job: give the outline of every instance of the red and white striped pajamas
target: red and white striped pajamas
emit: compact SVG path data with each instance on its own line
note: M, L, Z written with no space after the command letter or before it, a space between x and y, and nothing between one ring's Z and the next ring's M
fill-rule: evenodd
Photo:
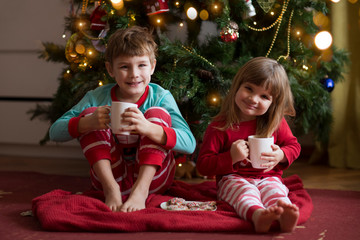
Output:
M232 174L221 177L223 178L218 182L218 199L225 201L232 206L240 217L247 220L252 220L253 213L258 209L265 209L276 204L278 200L283 200L284 202L291 203L288 197L288 189L281 181L278 177L268 177L260 179L249 178L245 178L235 174Z
M131 133L130 135L113 135L110 129L103 129L89 132L81 136L79 139L84 154L91 166L96 162L103 159L107 159L111 161L111 165L114 178L118 183L123 196L129 195L134 184L138 176L140 166L145 164L152 165L157 165L158 169L153 179L149 189L149 193L163 193L171 184L173 180L175 171L175 162L172 151L166 149L162 146L153 142L153 141L146 137ZM171 127L171 118L166 109L159 107L151 107L144 113L144 117L151 122L164 127ZM94 171L91 168L91 177L92 185L97 189L101 190L102 186ZM89 108L82 111L82 116L90 114L97 108Z

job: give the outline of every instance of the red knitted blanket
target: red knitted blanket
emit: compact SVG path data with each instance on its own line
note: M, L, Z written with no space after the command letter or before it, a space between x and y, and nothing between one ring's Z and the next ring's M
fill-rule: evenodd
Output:
M91 191L80 194L76 194L61 190L55 190L33 199L32 204L32 209L34 214L40 222L41 226L46 230L57 231L78 231L101 232L109 231L126 232L153 231L160 231L205 232L254 232L253 227L251 223L239 218L231 206L222 201L217 201L217 211L168 211L160 208L160 204L174 197L180 197L190 201L205 201L216 200L216 189L215 182L211 181L205 182L198 184L190 184L176 180L165 195L151 194L148 198L146 204L146 209L132 213L112 212L104 203L104 198L101 192L95 191ZM312 201L308 193L303 187L301 179L298 176L294 175L284 179L284 183L290 189L289 197L293 203L299 207L300 213L299 224L304 223L310 216L313 209ZM275 223L272 227L275 231L278 227Z

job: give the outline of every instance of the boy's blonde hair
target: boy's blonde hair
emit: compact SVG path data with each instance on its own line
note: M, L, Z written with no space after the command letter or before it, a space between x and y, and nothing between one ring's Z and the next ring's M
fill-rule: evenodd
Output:
M240 122L238 114L240 110L235 102L235 97L237 92L242 84L248 82L258 86L262 86L266 89L270 89L270 93L273 99L268 111L263 115L257 117L257 125L256 134L265 137L271 136L278 128L282 119L286 115L295 116L295 112L292 93L290 87L288 78L285 70L281 64L276 61L276 60L264 57L257 57L252 59L242 66L235 76L228 94L225 98L219 113L215 118L216 121L223 121L226 123L218 129L225 130L228 128L233 128L233 125Z
M119 29L111 35L108 41L107 46L105 53L105 60L112 65L114 58L122 55L125 56L149 56L151 64L156 59L157 45L154 40L151 32L146 28L138 26L134 26L124 29Z

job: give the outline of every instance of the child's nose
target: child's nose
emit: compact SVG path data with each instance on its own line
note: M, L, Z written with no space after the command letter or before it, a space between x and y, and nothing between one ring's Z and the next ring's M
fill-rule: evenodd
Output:
M258 99L256 95L250 95L249 100L250 98L251 102L255 103L258 102Z
M139 70L136 68L132 68L130 72L132 73L130 73L131 77L137 77L139 74Z

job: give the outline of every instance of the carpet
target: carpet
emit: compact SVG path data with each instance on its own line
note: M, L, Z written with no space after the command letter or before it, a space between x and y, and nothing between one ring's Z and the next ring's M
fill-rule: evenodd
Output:
M360 236L358 216L360 212L360 192L323 190L307 189L313 201L314 209L308 220L303 224L298 226L293 233L282 234L275 231L268 234L254 234L250 232L239 232L235 231L217 232L213 232L212 229L202 232L188 232L184 231L180 232L171 231L165 232L145 232L123 233L112 231L106 231L106 233L74 232L55 232L44 229L36 218L21 216L21 213L31 209L32 205L31 202L34 198L54 192L53 189L61 189L62 193L67 192L74 193L90 188L89 181L87 177L75 177L51 175L32 173L0 172L0 235L2 240L33 239L50 239L54 240L61 239L105 239L145 239L217 239L221 238L222 240L238 238L249 239L358 239Z

